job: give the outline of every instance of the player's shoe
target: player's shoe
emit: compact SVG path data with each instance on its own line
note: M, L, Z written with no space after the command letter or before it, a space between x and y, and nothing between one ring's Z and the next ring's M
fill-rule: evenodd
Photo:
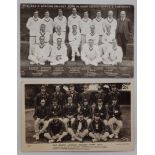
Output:
M103 141L106 142L107 140L107 138L104 138Z
M73 137L72 136L71 141L75 141L75 138Z
M80 142L82 142L82 138L77 137L76 139Z
M36 138L34 139L39 140L39 135L34 135L33 138Z
M32 61L30 61L30 64L32 65L36 64Z
M56 141L52 139L47 142L51 143L54 143Z
M94 138L93 140L92 138L92 141L93 143L98 141Z
M113 137L116 139L118 139L118 134L117 134Z
M33 135L33 138L36 138L36 135Z
M71 61L75 61L75 59L76 58L72 57Z
M38 64L42 65L45 65L45 62L41 62Z
M111 140L114 136L114 134L110 134L109 137Z
M62 141L60 137L58 140L57 138L57 142L61 142Z

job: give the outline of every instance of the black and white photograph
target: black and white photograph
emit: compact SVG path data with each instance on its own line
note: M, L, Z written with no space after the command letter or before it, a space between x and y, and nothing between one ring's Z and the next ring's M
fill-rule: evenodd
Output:
M115 151L132 150L132 107L131 109L132 95L131 91L132 89L132 83L85 83L73 84L75 83L67 84L63 83L59 84L56 83L52 84L32 84L28 83L23 85L24 96L23 97L22 120L23 132L22 134L23 150L36 151L106 151Z
M20 73L21 77L44 77L51 78L49 77L80 78L132 78L134 75L134 5L120 5L104 4L100 5L96 4L48 4L20 3L20 26L19 30L20 34Z

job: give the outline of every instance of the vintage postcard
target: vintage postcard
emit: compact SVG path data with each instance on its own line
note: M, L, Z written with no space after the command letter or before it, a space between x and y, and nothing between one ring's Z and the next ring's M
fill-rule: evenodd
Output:
M77 83L67 82L57 82L47 83L33 82L27 81L29 82L22 82L21 96L22 112L21 127L22 133L22 151L129 151L133 149L134 134L133 127L134 122L133 115L134 96L133 89L133 85L131 82L119 83L85 83L81 82Z
M51 78L49 77L80 78L100 78L132 78L134 75L134 29L135 25L134 18L134 5L114 4L54 4L46 3L42 4L35 2L37 3L20 3L20 10L19 14L20 18L19 26L20 40L20 73L21 77L32 77L30 78L44 77Z

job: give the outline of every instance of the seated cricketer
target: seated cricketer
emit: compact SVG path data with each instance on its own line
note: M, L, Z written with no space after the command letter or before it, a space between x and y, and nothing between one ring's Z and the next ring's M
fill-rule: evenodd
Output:
M117 45L117 43L116 39L113 39L111 43L107 43L107 44L100 45L100 54L103 64L111 65L115 65L122 62L123 56L122 48L121 47Z
M103 141L107 141L110 131L109 129L103 122L100 118L100 114L99 113L95 113L95 115L94 119L91 123L89 127L89 135L92 139L92 142L97 142L103 140Z
M114 98L113 97L112 102L108 107L108 109L109 119L108 124L111 129L112 133L109 137L112 138L113 138L113 137L117 139L118 137L119 139L119 135L121 128L122 130L123 124L121 117L121 113L122 114L120 110L120 107L116 98Z
M63 139L68 133L66 131L64 123L60 120L56 118L54 118L49 124L47 128L47 132L44 133L44 137L48 139L49 141L49 143L57 142L61 142L62 141L62 137Z
M58 38L57 40L57 44L54 44L52 48L50 59L50 65L56 65L60 64L64 65L65 62L68 61L67 50L67 48L65 44L62 44L62 38Z
M88 135L88 128L87 121L84 119L83 114L84 113L79 112L81 113L78 113L77 117L73 123L72 126L72 128L68 128L68 132L71 136L72 137L71 140L74 141L76 140L82 142L84 137Z
M100 61L101 63L101 59L99 53L99 49L97 45L94 45L94 42L91 38L87 41L89 42L84 45L83 46L81 53L81 58L84 62L86 65L90 65L97 66Z
M122 62L123 54L122 48L119 46L118 45L116 39L113 39L112 42L111 50L109 52L110 56L109 54L109 60L112 62L109 64L115 65Z
M60 105L58 105L58 101L55 99L53 99L52 103L49 107L47 120L45 120L44 125L41 131L43 132L41 133L45 132L45 131L47 128L50 122L54 120L53 119L57 118L58 119L62 121L62 117L61 119L62 114L62 110Z
M72 57L71 61L75 61L75 55L79 57L80 57L79 46L80 48L81 39L81 35L79 31L78 32L78 28L77 25L73 25L72 27L72 31L69 32L69 41L72 51Z
M35 138L37 140L39 140L39 136L42 132L43 134L42 129L40 129L40 125L43 124L44 126L44 122L48 119L48 111L49 107L45 105L47 104L46 103L44 99L42 99L40 103L40 105L39 105L35 108L35 112L33 118L35 119L34 123L35 135L32 137Z

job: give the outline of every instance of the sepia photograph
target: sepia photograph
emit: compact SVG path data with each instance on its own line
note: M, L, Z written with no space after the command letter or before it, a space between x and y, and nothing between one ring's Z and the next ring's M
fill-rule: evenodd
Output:
M85 83L73 84L75 83L68 84L64 83L60 84L55 83L53 84L29 84L23 84L22 107L22 150L27 151L126 151L132 149L133 136L132 129L132 122L133 124L132 115L132 83Z
M20 35L20 69L21 77L44 77L51 78L49 77L80 78L132 78L134 75L134 5L116 5L108 4L110 5L84 4L48 4L20 3L20 27L19 31Z

